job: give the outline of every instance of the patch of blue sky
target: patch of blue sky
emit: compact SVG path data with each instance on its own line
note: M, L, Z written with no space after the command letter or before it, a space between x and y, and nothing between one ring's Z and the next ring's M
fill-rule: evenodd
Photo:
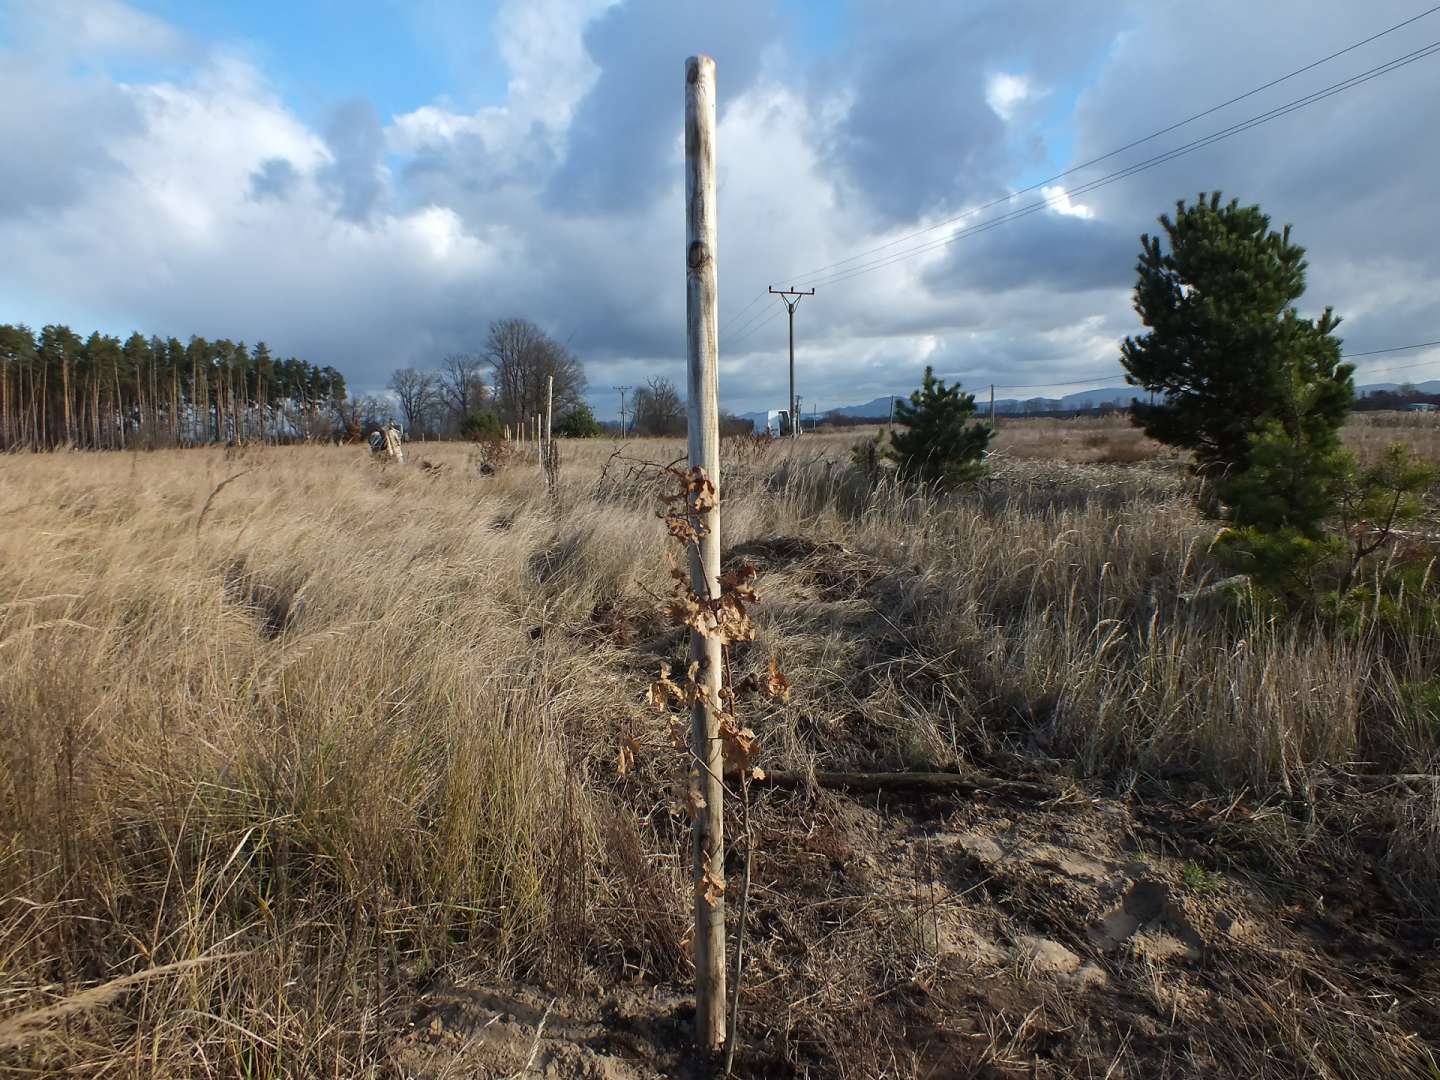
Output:
M801 53L823 54L846 46L849 42L851 0L823 0L817 3L809 0L789 0L782 9L782 25L789 24L795 29L794 39Z
M1015 158L1019 167L1010 180L1012 188L1020 190L1045 181L1072 166L1076 140L1074 123L1077 103L1085 88L1085 83L1079 82L1069 86L1054 88L1044 99L1044 110L1034 122L1013 133L1011 137L1017 151ZM1083 182L1088 175L1078 172L1074 177L1061 182L1068 186L1073 182Z
M181 0L140 0L137 7L171 24L201 45L237 51L256 65L289 106L308 121L322 122L338 101L366 97L385 120L428 104L452 102L463 108L503 98L508 76L494 48L492 3L461 4L428 0L354 0L350 3L286 2L279 0L235 0L228 2ZM130 76L144 77L137 69Z

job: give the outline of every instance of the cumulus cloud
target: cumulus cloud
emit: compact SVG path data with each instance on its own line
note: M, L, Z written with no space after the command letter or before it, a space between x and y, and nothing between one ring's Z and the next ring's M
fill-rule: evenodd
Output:
M1440 106L1426 62L1119 184L1085 192L1086 181L1414 47L1397 35L1183 130L1068 177L1037 182L1411 15L1389 0L1361 8L1329 0L1301 25L1280 11L1224 0L1203 19L1162 6L1082 0L1059 9L1039 1L849 5L838 47L814 52L761 0L696 8L653 0L509 0L493 15L493 53L507 74L504 95L467 106L446 98L388 117L361 96L305 118L263 71L217 42L192 43L162 21L115 1L2 5L0 136L0 320L111 322L110 329L268 339L274 350L341 367L360 390L381 387L392 369L478 345L491 318L524 314L571 343L586 360L602 413L614 414L608 386L660 373L683 379L682 58L699 50L714 52L720 65L719 195L723 397L733 410L769 407L784 396L784 320L765 286L819 282L797 317L801 395L823 408L908 390L927 362L967 383L1053 383L1118 366L1117 341L1136 326L1129 298L1139 234L1178 198L1216 187L1264 206L1310 248L1313 307L1335 304L1352 348L1440 338L1430 191ZM88 44L87 65L41 63L48 42L66 34ZM1043 198L1046 209L992 228L985 223ZM425 17L442 26L449 7L433 0ZM163 76L136 77L147 58Z
M1009 121L1015 116L1018 106L1035 96L1035 90L1029 78L1024 75L1000 72L990 77L986 85L985 98L987 104L1002 120Z
M92 58L111 56L136 57L173 57L185 51L187 42L182 34L163 20L115 0L11 0L0 13L16 38L40 47L49 56Z

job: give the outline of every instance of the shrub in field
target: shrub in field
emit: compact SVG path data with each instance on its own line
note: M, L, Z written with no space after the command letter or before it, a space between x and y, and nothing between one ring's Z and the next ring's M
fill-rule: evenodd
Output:
M1289 226L1276 233L1258 206L1240 207L1235 199L1222 206L1218 192L1189 206L1178 201L1175 217L1160 217L1168 251L1159 236L1144 235L1133 304L1149 332L1124 342L1121 355L1129 383L1162 396L1158 405L1135 404L1133 417L1151 438L1193 451L1202 470L1239 472L1249 467L1256 436L1278 423L1302 455L1322 455L1338 444L1338 432L1354 400L1352 366L1340 362L1340 340L1332 335L1339 321L1329 308L1316 320L1302 319L1293 305L1305 292L1305 249L1291 241Z
M986 423L969 423L976 410L974 395L962 392L960 385L946 386L927 366L921 388L912 393L908 401L896 400L894 419L908 430L893 433L887 456L895 462L901 476L944 487L957 485L977 478L983 469L982 459L994 430Z
M1351 556L1342 587L1348 586L1355 576L1363 560L1379 551L1391 538L1396 526L1417 520L1425 510L1424 495L1440 482L1440 468L1427 462L1417 461L1403 445L1393 443L1385 450L1376 464L1358 472L1352 472L1341 492L1341 523L1344 531L1351 540Z
M587 404L581 403L568 412L561 420L555 431L558 436L570 438L593 438L602 435L602 428Z
M514 450L513 444L498 436L478 439L476 450L471 454L471 463L482 476L494 476L510 463Z
M477 442L500 438L502 434L501 424L497 416L490 412L472 412L464 417L460 425L460 429L465 438Z
M1440 601L1427 556L1407 557L1390 552L1397 528L1420 517L1425 510L1424 495L1440 481L1440 468L1414 459L1404 447L1392 444L1374 465L1361 469L1349 453L1338 449L1324 454L1307 454L1273 430L1255 441L1251 468L1222 486L1239 528L1227 530L1217 539L1217 551L1236 569L1251 575L1255 583L1292 601L1317 602L1347 622L1381 620L1386 622L1440 614ZM1380 565L1371 565L1381 553L1392 555Z
M866 477L872 480L878 478L888 459L885 444L885 432L882 428L873 437L860 440L853 444L850 451L850 462L853 467Z

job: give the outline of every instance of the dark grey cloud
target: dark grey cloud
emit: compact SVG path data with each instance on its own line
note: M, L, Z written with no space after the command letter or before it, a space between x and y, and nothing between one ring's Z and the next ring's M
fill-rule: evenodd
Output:
M662 0L633 0L614 6L590 24L584 36L586 50L601 73L580 105L570 127L566 159L549 186L549 201L557 209L575 212L601 212L635 209L673 182L673 170L668 167L678 141L683 110L683 59L701 51L716 57L719 106L744 93L760 72L761 53L778 38L776 6L763 0L729 0L725 3L694 5Z
M404 168L405 197L412 205L441 204L465 209L467 220L484 220L488 209L485 198L506 187L519 186L533 189L545 185L557 164L546 128L536 120L523 138L492 147L479 132L463 131L442 142L430 142L419 147Z
M140 132L144 119L133 95L103 79L80 76L57 84L43 68L13 51L0 49L0 218L27 213L54 213L82 197L86 192L123 168L105 146L108 139Z
M856 6L849 47L827 67L828 82L843 88L851 98L850 108L829 141L829 159L845 174L885 224L1003 195L1018 165L1044 157L1045 141L1034 132L1017 141L986 99L990 79L999 73L1030 77L1038 91L1052 94L1076 77L1107 39L1116 21L1114 8L1092 0L1061 5L1028 0L958 4L937 0L920 0L902 7L874 0Z
M367 221L384 194L383 164L385 151L385 141L379 113L367 99L353 98L336 107L325 129L325 140L333 159L321 172L320 179L334 191L339 202L337 213L341 218L356 222Z
M1106 221L1042 211L973 236L949 248L944 262L931 269L925 276L926 285L936 294L962 290L995 293L1036 286L1061 292L1126 288L1134 282L1139 233Z
M299 182L300 174L292 162L285 158L277 157L265 160L250 176L250 197L257 201L268 199L282 199L287 198Z
M1433 178L1440 172L1440 91L1440 57L1428 58L1085 197L1105 219L1153 231L1155 217L1203 191L1218 190L1269 212L1274 226L1293 225L1293 238L1307 248L1310 267L1306 310L1332 304L1348 319L1341 332L1359 347L1440 338L1440 310L1415 295L1413 282L1440 278L1440 247L1434 244ZM1225 100L1416 14L1413 5L1400 0L1380 0L1366 5L1324 4L1312 18L1297 21L1285 7L1228 1L1214 5L1202 20L1183 10L1157 6L1148 9L1137 32L1119 42L1077 108L1077 156L1082 159L1194 111ZM1157 141L1146 150L1154 153L1302 97L1440 37L1440 15L1435 15ZM1135 86L1163 87L1166 93L1136 94Z

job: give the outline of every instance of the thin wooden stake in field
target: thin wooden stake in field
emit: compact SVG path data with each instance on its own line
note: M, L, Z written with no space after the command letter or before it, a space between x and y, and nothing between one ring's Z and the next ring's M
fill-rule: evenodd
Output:
M720 596L719 455L715 160L715 61L702 54L686 60L685 133L687 349L688 375L688 448L690 468L700 467L713 486L715 498L695 518L701 538L691 554L691 587L699 597ZM726 1002L722 750L718 732L722 661L720 640L693 631L690 657L701 665L696 679L705 689L692 706L692 748L703 805L696 810L693 829L694 953L696 969L696 1035L700 1050L718 1050L726 1034Z
M547 489L553 488L554 484L553 411L553 375L547 375L547 397L545 419L545 447L544 464Z

